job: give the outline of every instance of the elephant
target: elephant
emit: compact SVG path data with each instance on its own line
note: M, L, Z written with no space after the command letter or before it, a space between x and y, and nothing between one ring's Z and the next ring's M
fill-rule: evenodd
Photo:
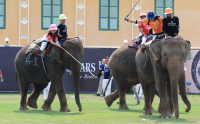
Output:
M137 49L128 47L128 44L122 46L121 47L114 51L110 57L108 65L110 69L110 72L113 77L116 84L116 89L114 92L107 96L105 98L106 103L109 108L115 100L119 97L120 98L119 103L119 109L123 109L127 110L129 109L126 103L125 96L125 94L129 92L133 86L140 83L137 72L135 60L135 56L137 51ZM156 91L155 87L152 87L152 88L154 92L152 92L151 101L153 101L154 95L156 92Z
M149 48L149 50L145 50L145 53L140 50L137 51L135 59L136 61L137 69L140 82L141 82L144 93L145 99L145 107L144 114L152 114L152 110L150 109L151 103L149 99L150 91L150 85L156 83L160 97L160 101L159 112L161 113L160 117L163 118L172 118L172 114L175 110L175 117L177 118L179 117L178 98L178 85L179 85L181 97L187 107L185 111L187 112L191 110L191 105L186 95L185 82L184 62L190 57L190 42L185 40L180 36L172 37L171 38L170 36L163 39L154 40L151 44Z
M23 47L17 54L15 58L14 63L16 74L16 78L21 95L20 108L20 110L28 110L27 104L30 107L37 109L38 108L37 104L37 100L39 96L41 91L46 87L49 81L51 81L51 85L48 97L44 103L42 107L42 109L46 111L51 110L51 103L52 103L54 99L56 94L57 94L60 102L60 111L63 112L69 112L71 111L67 104L66 94L65 92L64 85L62 79L66 69L69 69L72 73L74 82L75 90L75 97L76 103L79 109L79 111L82 111L82 107L80 101L79 93L80 87L80 67L79 63L74 60L69 54L65 52L60 48L56 46L51 45L52 49L48 57L46 55L43 57L44 65L46 69L46 74L45 72L42 61L40 56L36 55L32 55L32 60L31 58L30 61L25 53L28 47L28 46ZM80 40L78 39L73 39L69 40L66 40L62 45L62 47L66 50L74 57L79 61L81 61L84 52L82 44ZM34 88L31 94L28 98L28 100L26 103L28 89L31 82L34 86Z

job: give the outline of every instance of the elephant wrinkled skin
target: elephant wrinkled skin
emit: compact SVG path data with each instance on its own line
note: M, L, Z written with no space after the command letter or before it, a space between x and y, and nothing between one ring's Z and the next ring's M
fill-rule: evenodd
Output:
M189 58L190 54L190 43L179 36L175 36L177 37L168 37L160 40L156 40L151 43L150 49L151 53L147 50L146 49L144 53L140 50L139 49L136 55L136 62L139 78L142 85L145 97L145 108L150 108L148 107L152 105L151 104L148 97L150 93L150 85L156 83L159 92L160 100L159 112L161 113L160 117L163 118L171 118L172 116L172 112L175 111L175 117L177 118L179 117L178 96L178 86L179 86L182 99L186 105L187 107L186 112L187 112L191 109L191 105L186 95L185 86L185 81L184 62ZM150 111L150 109L149 109L145 111Z
M129 48L127 44L114 51L110 57L108 65L109 65L110 71L114 79L116 84L116 88L117 88L114 92L107 96L105 98L107 106L110 107L115 100L119 97L119 109L124 109L128 110L129 109L126 103L125 94L129 92L133 86L140 83L139 80L136 67L135 58L135 57L137 50L132 48ZM150 100L150 102L152 102L156 91L152 92L151 96L149 96ZM150 105L150 109L152 108Z
M49 81L51 81L51 85L48 97L43 106L42 105L42 109L46 111L51 110L51 104L53 101L56 94L57 94L60 101L60 107L61 105L60 111L63 112L69 112L70 110L68 107L67 102L66 95L63 82L62 83L62 79L66 69L68 69L72 71L74 81L75 91L75 99L80 111L82 111L82 109L79 96L80 78L80 65L70 56L66 53L60 48L56 46L52 47L51 55L50 57L44 56L44 61L48 75L49 76L46 75L42 65L41 57L37 55L33 55L31 60L30 58L30 61L25 53L28 46L24 46L17 54L14 62L16 74L16 78L18 83L18 86L20 90L21 96L20 106L20 110L28 110L27 105L33 108L37 108L37 100L39 96L41 91L46 87ZM63 43L62 47L70 53L79 61L81 61L83 54L83 48L82 44L80 40L68 40ZM28 98L28 102L26 103L28 89L30 83L33 83L34 87L34 88L31 94Z

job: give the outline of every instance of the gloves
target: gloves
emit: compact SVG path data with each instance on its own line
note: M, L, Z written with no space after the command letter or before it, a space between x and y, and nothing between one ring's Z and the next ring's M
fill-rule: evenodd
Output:
M127 16L123 19L126 21L130 20L129 19Z

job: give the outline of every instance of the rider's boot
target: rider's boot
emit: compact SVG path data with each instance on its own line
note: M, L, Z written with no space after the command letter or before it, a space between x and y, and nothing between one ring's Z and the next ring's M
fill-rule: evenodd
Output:
M149 49L149 46L152 42L152 40L147 42L143 44L142 43L142 47L147 48L145 49Z
M37 48L32 51L28 53L28 58L31 59L31 57L33 54L37 54L37 53L41 52L40 49L41 48Z

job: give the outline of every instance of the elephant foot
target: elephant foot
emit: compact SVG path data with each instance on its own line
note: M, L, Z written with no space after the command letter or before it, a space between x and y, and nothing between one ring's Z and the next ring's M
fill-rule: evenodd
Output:
M61 107L60 112L71 112L70 108L66 107L68 108L62 108Z
M128 106L126 105L121 105L120 103L119 109L124 110L129 110Z
M111 106L114 101L111 99L110 95L109 95L104 98L106 102L106 104L109 108Z
M162 111L162 112L160 116L160 118L172 118L171 110L166 110Z
M143 111L144 109L143 114L146 115L152 115L152 107L148 108L147 107L145 108L144 106Z
M48 107L43 105L42 108L44 111L52 111L51 107L50 106Z
M27 104L29 107L37 109L38 107L36 103L37 102L32 102L28 101Z
M29 109L25 106L26 107L20 107L19 111L20 110L27 110Z

